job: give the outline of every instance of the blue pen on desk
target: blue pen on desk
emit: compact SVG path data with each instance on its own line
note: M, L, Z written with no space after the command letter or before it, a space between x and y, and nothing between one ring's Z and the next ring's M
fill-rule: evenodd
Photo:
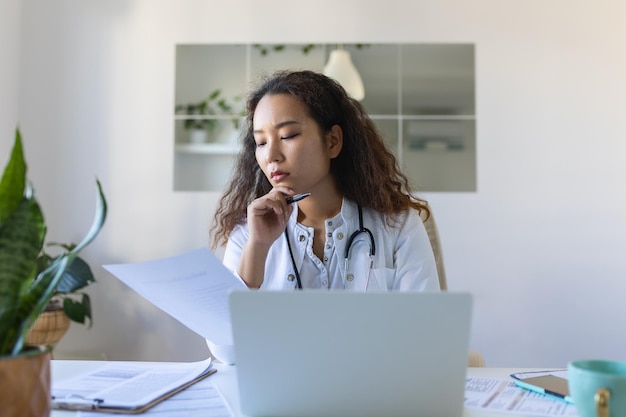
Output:
M304 194L299 194L294 196L290 196L286 197L286 201L288 205L289 204L300 201L307 197L311 195L311 193L302 193Z
M567 403L572 404L573 402L571 396L562 392L558 392L554 389L547 388L538 384L526 382L524 380L516 379L514 381L515 385L521 388L548 396L557 399L564 401ZM567 381L564 382L567 384ZM534 378L530 378L531 380Z

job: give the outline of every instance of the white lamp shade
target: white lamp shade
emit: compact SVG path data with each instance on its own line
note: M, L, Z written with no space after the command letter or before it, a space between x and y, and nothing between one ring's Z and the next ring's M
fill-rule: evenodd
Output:
M351 59L350 54L348 51L341 49L336 49L330 52L329 60L324 68L323 74L337 81L346 91L352 98L359 101L363 99L365 95L363 83L361 77Z

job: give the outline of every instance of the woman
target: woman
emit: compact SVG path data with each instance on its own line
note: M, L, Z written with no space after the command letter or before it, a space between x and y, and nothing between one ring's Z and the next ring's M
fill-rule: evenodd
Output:
M247 103L248 127L232 178L219 202L214 221L214 246L227 244L223 263L251 288L278 290L305 288L341 289L358 291L375 290L438 291L439 287L434 256L419 213L429 214L425 201L412 198L407 178L402 174L393 155L386 147L382 138L360 104L351 98L338 83L323 75L309 71L277 72L251 94ZM296 203L288 204L287 197L311 193Z

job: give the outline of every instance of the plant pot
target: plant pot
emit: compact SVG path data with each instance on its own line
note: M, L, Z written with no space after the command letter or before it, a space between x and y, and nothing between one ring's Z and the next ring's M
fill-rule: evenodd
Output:
M189 132L189 139L190 143L196 143L194 144L204 143L208 142L208 133L206 130L202 129L191 129Z
M46 417L50 416L51 405L50 401L51 395L50 391L51 387L50 359L51 355L49 350L32 349L16 357L0 357L0 391L2 399L1 412L2 416L41 417Z
M56 304L51 302L47 310L39 315L25 340L26 345L31 346L54 346L58 343L68 330L71 323L69 318L65 313L60 303Z

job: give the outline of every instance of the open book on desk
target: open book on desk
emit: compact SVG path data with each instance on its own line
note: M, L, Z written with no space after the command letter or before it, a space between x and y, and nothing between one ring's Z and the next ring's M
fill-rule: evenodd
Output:
M186 363L166 362L146 362L124 361L102 362L102 366L85 373L52 384L52 406L57 409L101 411L105 412L131 414L141 413L217 371L212 367L211 358L203 361Z

